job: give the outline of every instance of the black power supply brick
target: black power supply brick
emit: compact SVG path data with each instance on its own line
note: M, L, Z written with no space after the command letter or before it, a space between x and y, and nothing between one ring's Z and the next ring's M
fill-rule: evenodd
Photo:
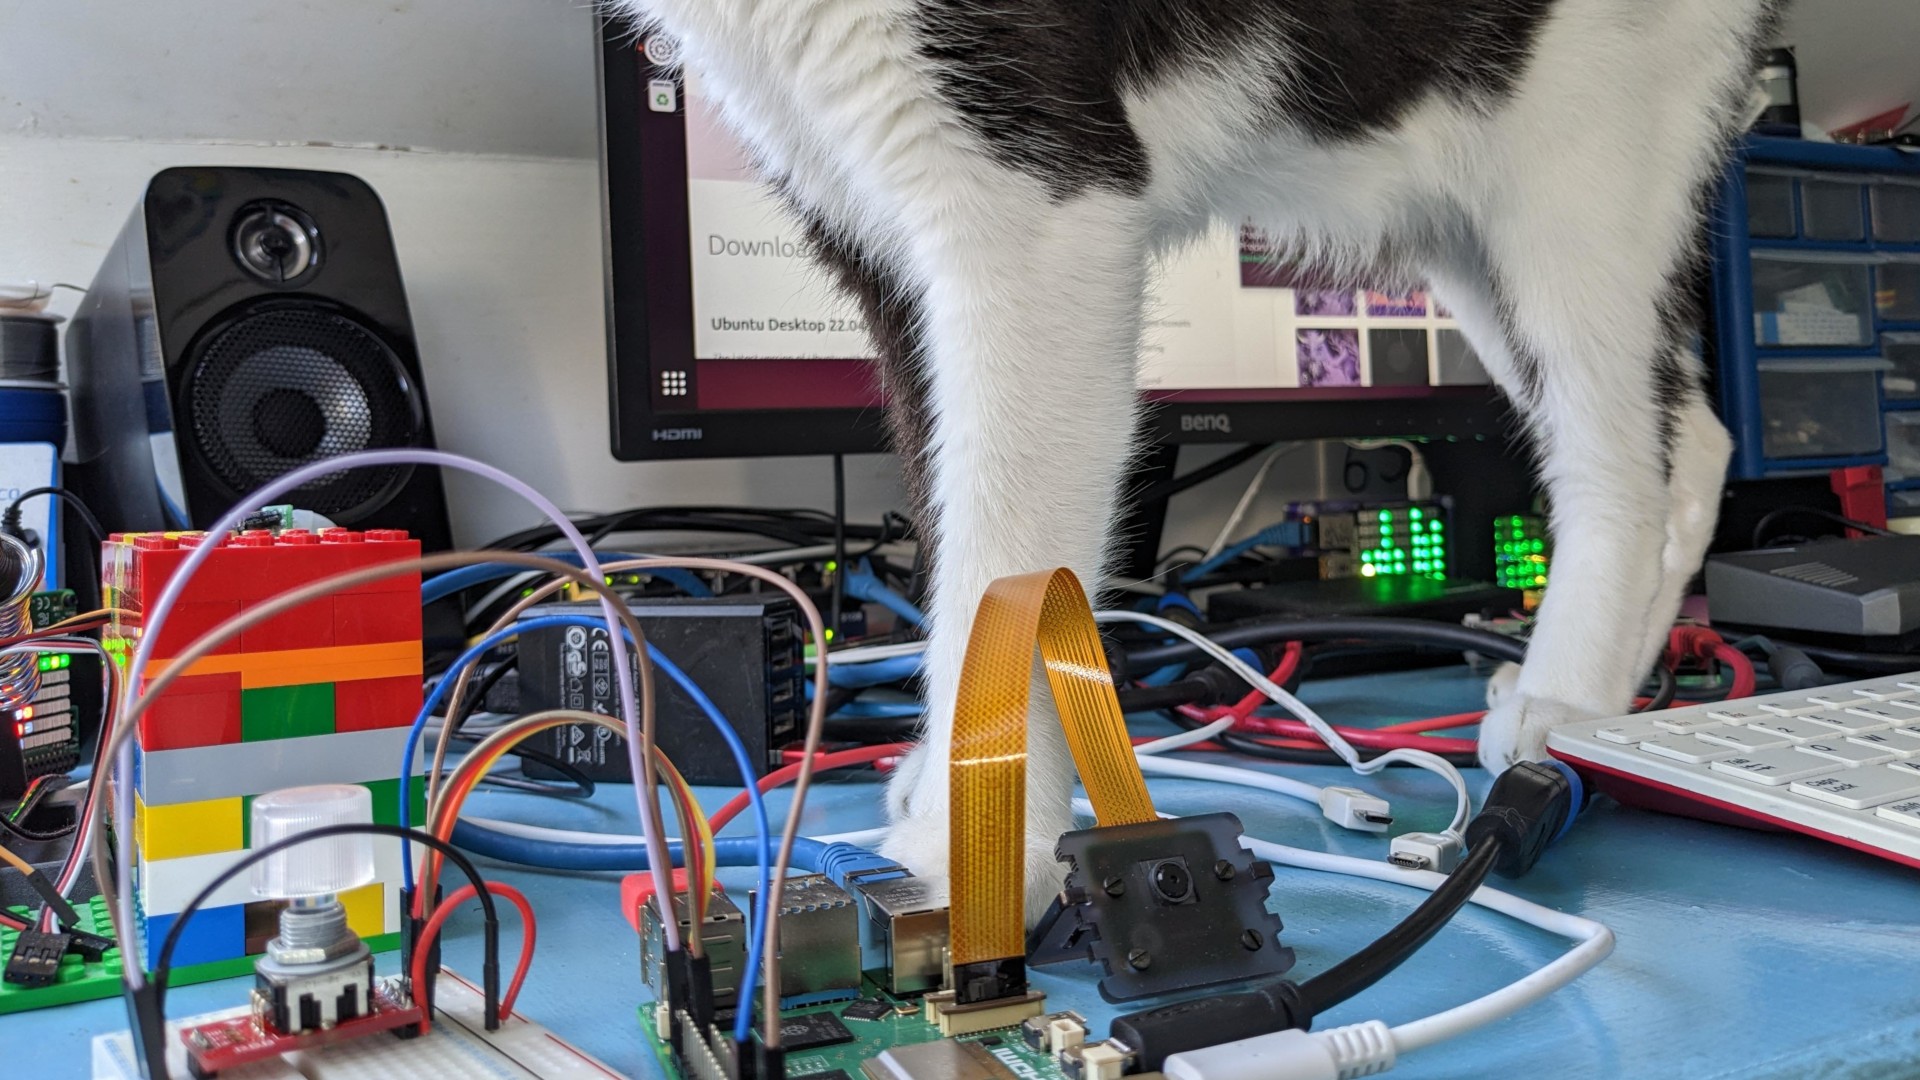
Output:
M759 776L781 765L780 750L800 737L806 708L803 642L799 614L790 599L747 597L649 599L628 602L648 641L701 687L736 730ZM581 709L611 716L621 715L605 627L563 626L529 630L518 639L518 708L523 714L553 708ZM670 679L656 673L658 743L689 783L739 786L741 774L722 737L688 694ZM598 726L566 725L532 737L528 743L598 781L631 781L625 740ZM561 613L601 615L598 603L539 606L522 617ZM524 772L535 778L554 779L560 774L529 760Z

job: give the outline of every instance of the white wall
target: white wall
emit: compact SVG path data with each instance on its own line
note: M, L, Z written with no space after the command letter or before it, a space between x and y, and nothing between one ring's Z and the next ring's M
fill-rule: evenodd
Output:
M365 176L387 203L417 325L440 442L524 475L573 510L676 501L825 506L831 492L825 459L619 464L608 453L595 140L592 15L580 0L0 0L0 278L87 282L148 176L175 164L260 163L345 170ZM1915 0L1802 0L1783 38L1799 46L1807 116L1834 123L1920 96L1920 70L1905 57L1920 40L1920 3ZM455 479L455 528L469 542L519 526L528 519L522 509ZM867 519L902 501L892 460L873 456L849 462L852 512ZM1185 501L1190 520L1168 543L1206 536L1239 491L1231 477ZM1309 494L1308 454L1278 470L1271 502Z

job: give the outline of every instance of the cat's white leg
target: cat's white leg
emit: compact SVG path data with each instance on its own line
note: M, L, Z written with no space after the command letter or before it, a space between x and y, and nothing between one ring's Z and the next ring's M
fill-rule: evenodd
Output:
M1662 400L1657 370L1672 359L1658 303L1681 233L1668 240L1642 224L1605 221L1596 215L1576 226L1566 220L1588 211L1583 204L1543 197L1532 214L1520 210L1489 226L1488 248L1520 402L1538 445L1542 477L1549 491L1554 567L1522 669L1510 693L1501 696L1481 726L1480 757L1490 769L1544 756L1547 732L1572 719L1625 712L1644 672L1641 664L1648 636L1671 619L1671 611L1656 611L1670 514L1662 416L1671 403Z
M1696 385L1672 413L1667 527L1661 567L1661 579L1636 671L1649 672L1666 646L1670 626L1712 540L1732 446L1730 436ZM1681 358L1687 371L1698 363L1689 355Z
M1133 448L1136 400L1134 377L1145 275L1141 210L1137 200L1094 190L1056 201L1038 184L1007 171L987 187L966 192L967 214L932 207L910 236L910 276L919 286L930 421L932 528L937 532L925 681L929 721L923 740L889 791L895 819L882 851L922 874L945 874L947 866L950 719L974 610L987 584L999 576L1065 565L1079 574L1091 593L1098 587L1117 493ZM1073 769L1044 678L1035 678L1028 734L1027 887L1029 914L1039 911L1057 890L1062 870L1053 858L1055 840L1071 827Z

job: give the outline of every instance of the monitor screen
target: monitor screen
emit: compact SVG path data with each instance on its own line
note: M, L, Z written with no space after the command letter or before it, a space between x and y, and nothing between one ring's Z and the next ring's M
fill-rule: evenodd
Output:
M803 226L758 181L739 142L723 126L695 73L675 69L670 39L614 33L602 56L603 141L610 286L610 364L615 455L626 459L852 452L882 449L879 392L861 312L810 259ZM1248 441L1327 436L1491 434L1500 430L1502 410L1484 372L1447 312L1424 291L1323 288L1299 276L1255 228L1223 227L1154 267L1138 380L1153 437L1190 441Z

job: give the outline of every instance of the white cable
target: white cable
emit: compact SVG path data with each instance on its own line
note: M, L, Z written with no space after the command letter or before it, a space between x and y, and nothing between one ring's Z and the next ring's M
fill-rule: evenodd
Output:
M1433 1045L1514 1013L1541 1000L1600 963L1613 950L1614 934L1598 921L1559 911L1484 885L1473 893L1469 902L1578 942L1573 949L1510 985L1459 1006L1391 1029L1396 1051L1403 1053ZM1432 891L1447 879L1445 875L1426 871L1400 869L1381 861L1313 851L1242 837L1242 841L1253 854L1271 863L1405 885Z
M1119 610L1108 610L1095 613L1096 621L1102 623L1129 622L1151 626L1172 634L1196 646L1307 725L1358 775L1373 775L1395 761L1402 761L1426 769L1447 780L1456 793L1456 812L1447 833L1461 834L1471 813L1470 796L1464 779L1456 768L1444 759L1427 751L1412 749L1395 749L1368 760L1361 759L1358 753L1335 729L1304 703L1229 651L1197 631L1175 622L1145 613Z
M1393 1041L1389 1055L1421 1049L1458 1036L1533 1005L1596 966L1611 953L1615 938L1610 928L1594 920L1556 910L1487 886L1481 886L1469 897L1469 902L1575 941L1575 947L1543 967L1498 990L1448 1010L1388 1029ZM1243 835L1240 842L1255 856L1273 864L1398 884L1433 891L1447 876L1427 871L1400 869L1386 862L1286 846ZM1204 1061L1218 1052L1223 1057L1236 1056L1239 1042L1168 1058L1166 1075L1189 1080L1216 1080L1229 1074L1207 1068ZM1371 1025L1352 1025L1313 1034L1323 1040ZM1086 799L1074 799L1074 812L1091 816L1092 808ZM1275 1080L1288 1074L1276 1071L1265 1074ZM1341 1075L1367 1075L1358 1071Z
M1407 498L1413 502L1432 498L1432 480L1421 449L1415 443L1405 439L1384 438L1347 440L1346 445L1355 449L1369 450L1390 447L1397 447L1405 450L1411 455L1405 479Z
M1296 442L1277 446L1267 454L1247 485L1225 523L1205 552L1202 561L1214 558L1224 549L1234 532L1238 528L1272 468L1278 459L1298 449L1305 444Z
M861 663L917 655L926 651L927 643L923 641L903 642L857 646L829 652L830 662L836 665ZM808 667L813 665L814 658L810 656L807 660Z
M1135 746L1134 750L1137 756L1147 756L1169 752L1206 741L1232 728L1237 719L1229 716L1195 729L1181 732Z
M1139 762L1142 773L1152 775L1227 783L1264 790L1318 804L1323 788L1284 776L1195 761L1149 757L1142 757Z

